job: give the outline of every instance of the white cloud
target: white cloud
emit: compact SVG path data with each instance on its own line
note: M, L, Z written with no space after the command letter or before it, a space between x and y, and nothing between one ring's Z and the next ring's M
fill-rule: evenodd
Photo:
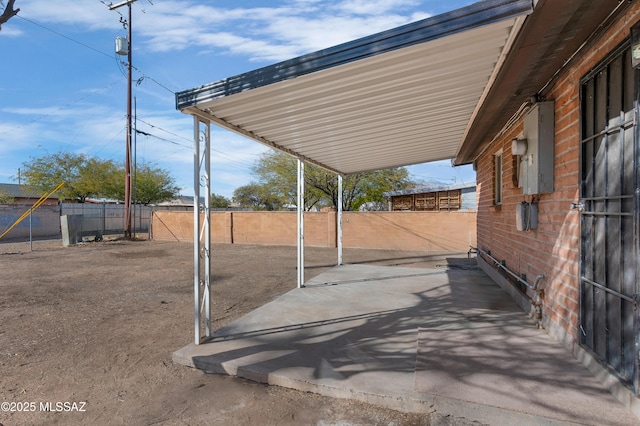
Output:
M409 6L416 6L417 1L398 0L348 0L338 4L338 9L348 13L362 15L382 15L390 12L394 12L401 8Z
M224 2L206 2L190 0L158 0L151 3L141 0L133 4L134 45L140 46L133 63L162 83L178 81L168 87L192 87L193 81L225 76L226 70L249 66L243 60L274 62L335 45L427 17L415 7L418 0L284 0L273 2L274 7L242 7L245 2L236 2L237 6L225 8L218 6ZM54 81L51 73L36 74L24 86L33 92L22 91L5 96L11 88L1 87L4 100L0 106L0 178L15 174L21 162L31 157L62 150L123 161L125 142L125 83L112 64L89 67L91 60L72 61L72 55L85 49L74 46L60 55L56 65L69 61L69 69L55 70L64 78ZM178 185L190 191L193 184L192 119L174 111L173 95L146 81L135 89L138 96L138 116L155 127L139 122L137 128L155 136L138 135L138 160L155 163L171 171ZM22 0L20 15L54 31L92 46L111 45L110 36L125 35L119 14L97 0ZM259 154L268 148L232 133L212 128L212 167L214 191L230 197L234 189L251 181L250 169ZM62 42L60 38L38 31L29 22L17 20L18 25L4 25L0 37L25 37L26 42L48 49ZM82 87L83 81L105 81L105 88ZM31 55L34 64L44 71L50 63ZM72 75L79 70L91 79L80 79L75 86ZM216 61L228 62L217 68ZM126 16L125 6L118 11ZM177 55L165 54L180 51Z
M30 0L24 2L19 15L27 19L35 21L42 24L61 24L73 26L78 30L83 30L116 29L122 27L115 12L109 11L107 6L97 1L57 0L55 1L45 0Z
M40 131L34 126L28 126L22 125L16 122L2 121L0 124L0 157L9 156L9 153L21 150L25 145L25 141L29 141L32 136Z
M134 40L143 43L148 50L159 52L187 49L191 46L202 49L216 48L230 54L246 56L252 60L265 61L283 60L298 55L338 44L426 17L425 13L408 12L419 3L415 0L356 0L334 1L300 0L285 2L273 7L223 8L187 1L166 0L152 5L141 2L134 3ZM24 5L22 13L25 17L42 23L68 25L75 31L104 29L123 32L117 13L126 16L126 7L110 12L107 6L98 1L91 2L71 0L31 0Z
M24 33L21 29L15 26L11 25L11 24L15 23L12 21L8 21L10 22L6 23L2 26L2 30L0 32L0 37L18 37L23 35Z
M172 24L162 25L163 31L150 33L150 49L166 50L168 46L185 48L191 44L202 47L212 47L221 48L233 54L248 56L251 60L272 61L288 59L294 56L329 47L407 23L416 19L426 17L426 14L406 15L396 12L402 6L414 5L414 1L399 0L367 1L354 0L343 2L324 2L320 3L315 1L297 2L295 7L289 7L234 9L223 11L215 9L200 8L196 14L187 11L185 15L170 18L182 23L188 15L190 23L188 27L182 26L177 35Z
M389 29L408 22L407 18L394 15L377 17L360 17L326 16L321 19L310 19L306 17L294 17L270 23L269 28L271 37L289 44L295 46L298 54L315 51L343 43L377 32Z
M45 117L50 118L64 118L73 116L80 111L85 112L85 111L90 112L83 108L79 110L75 110L63 107L58 107L53 106L49 107L27 107L5 108L1 110L2 112L31 117L35 120Z

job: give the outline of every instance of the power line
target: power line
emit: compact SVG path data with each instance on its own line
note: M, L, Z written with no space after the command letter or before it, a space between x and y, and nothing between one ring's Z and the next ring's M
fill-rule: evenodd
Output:
M155 79L147 75L142 71L136 67L132 64L127 64L123 63L123 65L130 67L143 75L137 82L137 86L141 83L144 78L147 78L154 82L159 86L171 93L174 94L175 92L164 85ZM126 27L130 24L118 10L117 10L120 5L115 6L111 3L107 4L104 0L98 0L103 4L109 8L109 10L116 11L120 16L120 22ZM147 0L150 5L154 5L151 0ZM141 8L142 13L146 13L145 9ZM131 3L127 3L130 5L137 0L132 0Z
M154 125L138 118L137 121L141 122L153 128L160 130L178 138L182 139L189 142L193 142L192 140L162 128ZM210 148L211 153L216 152L224 156L228 159L237 163L246 166L251 167L254 165L241 160L235 159L225 152L214 148ZM191 149L193 147L188 146L166 139L151 135L152 136L162 140L164 140L173 144Z
M170 143L174 145L179 146L186 149L191 149L191 147L186 145L184 145L174 141L146 132L136 129L135 130L136 134L141 134L148 137L152 137L162 141ZM142 120L137 120L140 121Z
M109 3L109 5L106 1L102 0L99 0L100 2L101 3L107 7L107 8L111 8L112 4L113 3ZM112 10L119 14L121 19L120 21L122 22L125 19L123 15L116 9L114 9Z
M192 147L177 142L154 134L142 131L136 129L135 131L137 134L141 134L147 137L151 137L177 146L183 149L192 149ZM211 154L220 157L224 158L228 161L247 167L253 167L253 164L239 160L230 156L226 153L219 150L211 149ZM143 120L138 119L139 122Z
M77 40L65 35L45 26L34 21L24 17L20 15L15 15L19 18L31 23L32 24L44 29L57 35L82 46L109 58L112 56L95 48Z
M17 17L26 21L43 29L59 36L65 39L84 47L109 58L112 60L113 56L86 44L82 42L52 29L48 27L30 19L24 17L20 15L16 15ZM176 92L170 89L166 85L151 77L138 68L132 65L132 68L143 75L143 77L148 79L152 81L162 88L173 94ZM108 6L104 1L100 2ZM127 65L124 62L123 65Z
M143 120L138 118L137 121L139 121L149 126L150 127L160 130L171 135L179 138L189 142L194 142L190 139L172 132L158 126L152 124Z
M37 22L20 15L16 15L21 19L63 38L113 60L113 55L104 52L91 46ZM169 88L165 85L154 78L145 74L142 70L132 65L132 68L143 75L138 80L138 85L145 79L149 79L156 84L170 93L175 95L175 91ZM76 100L56 109L54 112L64 110L96 93L101 92L118 83L118 80L101 89L87 96L80 97ZM149 137L153 137L159 140L176 145L184 149L191 149L192 147L149 133L142 132L141 134ZM211 149L212 153L215 152L231 161L241 165L251 167L250 163L235 159L224 152L216 149ZM32 120L21 125L7 130L0 135L6 134L14 130L18 129L52 115L53 113L48 114L44 114ZM164 129L146 122L142 120L138 120L152 127L192 143L192 140L176 134ZM119 59L116 54L115 59L121 72L123 72L122 66L128 66L128 64ZM102 0L98 0L103 4L110 7L111 5ZM151 0L147 0L152 6L153 4ZM123 18L121 14L116 10L117 13ZM99 148L100 151L104 146Z
M155 83L162 88L163 88L172 94L175 94L175 92L153 78L147 75L143 72L134 66L132 66L135 70L139 72L144 75L137 81L139 82L137 85L142 82L145 78L150 80Z
M121 128L117 133L113 135L108 139L106 137L100 142L91 147L91 151L95 153L92 155L97 155L106 147L114 147L109 143L120 137L125 130L125 128ZM108 155L109 159L115 156L115 152Z

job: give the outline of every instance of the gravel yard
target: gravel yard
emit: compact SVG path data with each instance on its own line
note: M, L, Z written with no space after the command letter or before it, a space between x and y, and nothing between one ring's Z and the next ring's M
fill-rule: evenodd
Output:
M28 243L0 243L0 400L3 404L0 419L2 426L46 424L124 424L351 425L414 425L434 422L429 416L402 413L353 401L332 399L313 394L248 382L225 376L211 375L173 364L171 358L172 352L187 344L193 337L193 248L189 243L115 240L86 243L64 248L59 241L35 242L31 252ZM213 327L218 328L295 287L296 247L275 246L215 245L213 252ZM440 260L426 257L424 253L345 249L344 262L410 266L432 266ZM306 247L306 279L335 266L336 249ZM446 418L435 423L446 424Z

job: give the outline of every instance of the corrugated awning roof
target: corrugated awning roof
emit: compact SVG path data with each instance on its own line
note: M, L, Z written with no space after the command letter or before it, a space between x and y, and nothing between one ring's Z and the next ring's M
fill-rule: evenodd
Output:
M523 19L532 9L532 0L486 0L464 8L338 46L176 94L177 109L207 119L221 126L340 174L346 174L453 158L481 99Z

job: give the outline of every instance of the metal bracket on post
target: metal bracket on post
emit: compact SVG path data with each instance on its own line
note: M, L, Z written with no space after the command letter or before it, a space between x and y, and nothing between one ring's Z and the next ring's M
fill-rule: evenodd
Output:
M194 260L194 311L195 345L211 338L211 306L210 302L211 256L210 217L211 182L210 173L210 123L194 116ZM204 327L204 336L201 335Z

